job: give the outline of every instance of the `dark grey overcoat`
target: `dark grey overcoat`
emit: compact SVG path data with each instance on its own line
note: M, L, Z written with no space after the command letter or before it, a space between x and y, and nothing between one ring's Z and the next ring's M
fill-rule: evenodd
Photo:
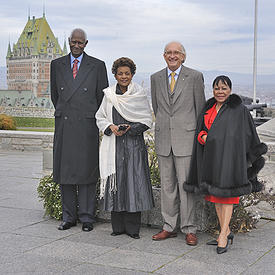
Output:
M99 133L95 119L95 115L101 103L103 96L102 90L108 86L106 68L104 62L88 55L84 53L79 70L75 79L73 78L70 63L70 55L56 59L51 62L51 98L55 108L55 125L54 142L53 177L54 181L60 184L87 184L96 183L99 175L98 162Z

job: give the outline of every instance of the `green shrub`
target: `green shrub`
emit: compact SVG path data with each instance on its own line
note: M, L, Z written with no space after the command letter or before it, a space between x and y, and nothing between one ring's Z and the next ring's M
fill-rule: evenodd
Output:
M38 196L43 202L43 206L45 210L45 216L49 216L55 219L60 220L62 219L62 213L61 194L60 189L58 184L54 182L53 181L53 177L51 174L50 176L46 176L41 179L38 186L37 190L38 192Z
M16 123L14 119L13 118L13 117L3 114L0 114L0 130L16 130Z
M146 134L146 142L148 153L148 159L150 171L151 182L154 187L159 187L160 189L160 176L157 158L157 155L155 151L155 146L154 137L153 133L149 132L147 133Z
M50 128L54 128L54 118L48 118L30 117L15 117L13 118L17 121L16 122L17 127L33 127Z

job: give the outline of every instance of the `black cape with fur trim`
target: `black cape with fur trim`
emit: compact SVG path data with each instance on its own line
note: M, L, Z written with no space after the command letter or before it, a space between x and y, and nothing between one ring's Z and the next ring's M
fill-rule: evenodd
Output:
M243 105L239 96L232 94L223 105L219 111L208 133L206 144L202 146L197 140L198 134L203 128L205 131L204 120L204 115L217 101L213 98L209 99L198 119L192 156L190 172L187 182L184 183L184 189L188 192L193 192L212 195L220 197L235 197L253 192L257 192L262 189L262 185L257 179L257 173L261 170L264 165L264 158L261 156L267 152L267 147L264 143L260 143L254 124L253 120L248 109Z

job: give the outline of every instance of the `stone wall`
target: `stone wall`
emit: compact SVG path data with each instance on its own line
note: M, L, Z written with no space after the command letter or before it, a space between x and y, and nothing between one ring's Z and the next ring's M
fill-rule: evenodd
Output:
M37 107L8 107L0 106L0 113L2 113L10 116L23 117L32 117L49 118L53 118L54 116L54 109L41 108Z
M0 149L7 150L35 151L43 151L43 170L44 174L50 174L52 170L53 164L53 135L55 135L51 132L44 132L18 131L0 130Z

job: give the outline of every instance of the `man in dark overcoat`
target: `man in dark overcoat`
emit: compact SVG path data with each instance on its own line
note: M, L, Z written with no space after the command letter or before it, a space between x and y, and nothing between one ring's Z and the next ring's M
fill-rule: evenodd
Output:
M83 51L88 42L86 34L82 29L74 29L69 39L69 43L71 51L69 55L53 60L51 64L51 98L55 108L55 121L53 171L53 180L60 185L62 201L63 221L58 228L60 230L65 230L75 226L78 219L82 224L82 231L91 231L93 228L96 197L96 184L99 176L98 167L99 133L95 119L95 115L101 103L103 96L102 90L108 86L106 67L104 62L88 55Z

